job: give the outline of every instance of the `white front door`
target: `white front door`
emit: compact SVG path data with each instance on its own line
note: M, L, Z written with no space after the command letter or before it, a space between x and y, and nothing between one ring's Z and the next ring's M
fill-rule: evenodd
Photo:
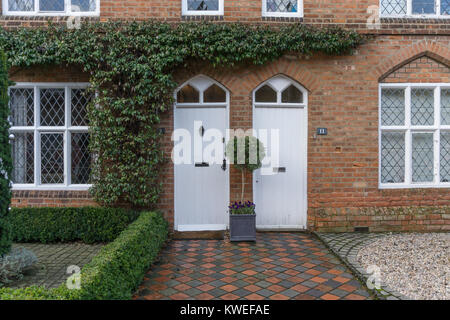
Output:
M225 146L222 137L225 137L225 131L228 126L228 113L227 104L223 103L208 104L203 102L203 92L208 86L208 81L200 77L201 81L198 90L201 96L199 103L175 104L175 130L183 129L190 134L190 151L184 150L190 153L190 159L184 163L174 165L175 181L175 230L180 231L196 231L225 230L228 223L227 211L229 195L229 168L223 164ZM217 160L213 162L210 156L212 152L212 157L216 156ZM219 154L215 154L214 150L220 149ZM175 144L180 143L182 139L178 139Z
M254 127L259 133L261 129L267 130L267 140L265 144L267 157L271 157L272 163L263 165L263 169L255 170L254 179L254 198L257 216L256 221L258 229L305 229L307 220L307 182L307 124L306 94L304 90L302 103L283 103L281 97L284 88L289 85L282 81L274 82L273 88L278 92L277 103L268 103L254 104ZM278 152L278 163L274 163L276 156Z

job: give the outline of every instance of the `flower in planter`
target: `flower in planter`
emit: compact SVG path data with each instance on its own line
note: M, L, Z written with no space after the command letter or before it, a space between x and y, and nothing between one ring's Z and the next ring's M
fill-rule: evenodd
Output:
M243 203L241 201L239 202L235 202L229 206L230 212L231 214L236 215L246 215L255 214L255 207L256 207L254 203L250 201L247 201Z

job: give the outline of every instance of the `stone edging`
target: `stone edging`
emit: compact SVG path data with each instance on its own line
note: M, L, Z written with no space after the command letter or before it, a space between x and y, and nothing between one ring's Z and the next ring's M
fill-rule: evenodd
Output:
M327 240L323 238L320 234L316 232L312 232L336 257L343 262L362 283L366 285L368 279L371 275L367 273L357 259L357 255L360 249L366 246L375 241L382 236L385 236L385 234L381 234L375 237L366 239L359 243L351 247L347 255L343 255L330 245ZM410 300L412 299L388 287L385 283L381 282L381 290L367 288L375 297L381 300Z

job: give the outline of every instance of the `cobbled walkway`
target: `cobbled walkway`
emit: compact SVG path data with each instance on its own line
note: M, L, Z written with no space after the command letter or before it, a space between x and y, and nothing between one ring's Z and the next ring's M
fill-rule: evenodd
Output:
M360 249L366 246L372 242L391 233L315 233L330 249L336 255L343 261L362 282L366 283L369 279L371 275L360 264L357 259L357 255ZM390 288L381 282L379 290L373 290L373 294L379 299L396 300L404 300L408 298Z
M37 243L15 243L13 247L23 247L33 252L38 257L38 263L27 272L21 280L13 282L7 286L14 288L28 287L32 285L43 286L50 288L54 288L58 287L65 282L70 275L66 273L69 266L77 266L81 268L86 264L90 262L95 255L99 252L103 245L99 244L89 245L81 243L44 244Z
M175 299L202 300L217 299L228 300L245 299L252 300L271 299L278 300L295 299L299 300L320 299L326 300L341 299L370 299L369 293L341 262L314 236L306 233L258 233L256 243L234 243L216 240L182 240L170 242L160 255L159 261L152 266L135 295L134 299Z

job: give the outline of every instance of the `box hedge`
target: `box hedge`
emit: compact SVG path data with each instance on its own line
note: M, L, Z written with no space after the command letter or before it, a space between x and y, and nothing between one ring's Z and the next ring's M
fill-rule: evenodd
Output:
M40 287L32 287L21 289L0 288L0 300L39 300L43 299L52 300L90 300L113 299L129 299L142 280L145 273L157 256L168 235L168 224L160 214L152 212L143 212L136 221L131 224L112 242L105 246L93 260L82 268L81 275L81 289L68 290L64 282L58 289L47 289Z
M80 240L86 243L105 242L113 241L125 228L139 216L139 211L119 208L89 207L82 207L80 208L13 208L10 213L8 218L10 224L13 241L18 242L39 242L43 243L76 241Z

